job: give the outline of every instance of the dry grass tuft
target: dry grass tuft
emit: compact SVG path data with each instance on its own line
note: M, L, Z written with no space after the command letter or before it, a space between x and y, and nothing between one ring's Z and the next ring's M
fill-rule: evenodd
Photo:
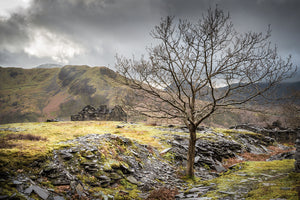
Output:
M235 157L233 158L226 159L223 163L223 166L227 169L232 166L239 163L246 162L243 160L239 159Z
M223 166L226 168L228 168L233 165L247 161L265 161L271 157L272 156L282 153L288 152L295 149L292 149L284 150L276 146L269 146L268 148L270 151L270 153L266 154L255 154L247 152L244 153L240 155L240 156L244 158L246 160L242 160L237 158L230 158L223 161Z
M171 200L175 199L175 195L178 194L178 190L176 189L171 189L164 187L160 188L156 190L153 190L148 197L147 200Z
M10 135L6 135L5 138L5 139L10 140L26 140L35 141L39 141L41 140L46 141L47 139L40 136L38 136L30 134L8 134Z
M18 146L15 144L9 143L8 141L3 138L1 138L0 141L0 149L7 149L12 148Z
M38 136L30 134L9 134L1 138L0 139L0 149L6 149L13 148L19 145L9 142L12 140L26 140L35 141L39 141L44 140L42 141L47 141L47 139L40 136Z
M55 192L60 193L65 193L69 191L71 189L69 185L62 185L60 186L56 186L55 188Z

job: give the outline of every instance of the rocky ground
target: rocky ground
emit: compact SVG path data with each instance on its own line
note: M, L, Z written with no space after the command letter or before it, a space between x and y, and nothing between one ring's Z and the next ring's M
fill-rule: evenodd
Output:
M276 166L284 166L291 163L294 155L292 147L287 147L276 143L272 138L242 130L235 130L219 131L203 127L198 130L198 139L196 145L196 155L195 159L196 179L192 180L185 179L183 167L186 163L186 157L188 145L188 137L184 134L187 130L183 127L157 127L165 134L153 136L169 147L159 151L150 145L142 144L134 140L115 134L90 134L59 143L61 148L55 150L45 159L37 159L29 165L30 171L24 171L20 170L16 173L0 170L1 178L0 199L38 199L49 200L78 199L146 199L152 193L163 187L176 190L177 194L174 199L193 199L197 200L214 199L245 199L259 185L266 187L277 185L270 180L283 179L291 175L289 169L276 168L271 171L252 171L253 165L241 163L249 159L249 155L269 155L268 160L286 160L284 161L274 161ZM295 190L295 185L278 186L281 192L291 192ZM286 153L270 156L272 151L268 146L275 146ZM253 164L255 165L272 164L272 161ZM126 125L117 127L120 133ZM235 161L232 166L228 166L231 161ZM14 192L8 192L12 187Z

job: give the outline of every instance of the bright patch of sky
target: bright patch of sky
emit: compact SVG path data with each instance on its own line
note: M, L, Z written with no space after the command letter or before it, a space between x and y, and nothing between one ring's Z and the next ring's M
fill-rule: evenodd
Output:
M10 17L13 13L18 11L18 9L25 9L29 8L32 0L0 0L0 19L2 18L6 19Z
M50 32L47 30L35 30L33 31L32 32L32 42L28 45L30 46L25 47L25 52L32 56L35 56L41 58L46 57L50 57L55 61L61 63L67 64L69 59L83 52L83 50L80 46L80 45L73 42L62 35L58 35Z

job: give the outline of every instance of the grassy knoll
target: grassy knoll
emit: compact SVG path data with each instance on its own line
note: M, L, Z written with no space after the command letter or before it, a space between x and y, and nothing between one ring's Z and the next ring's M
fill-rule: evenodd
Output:
M61 142L73 139L79 136L83 136L89 134L102 134L109 133L116 134L133 139L141 143L150 145L161 150L167 146L161 143L155 136L161 136L164 131L160 131L152 126L147 126L140 124L123 124L119 122L101 122L89 121L87 122L75 122L35 123L18 123L2 125L0 127L0 139L1 143L0 154L0 166L9 168L18 166L19 165L26 165L34 160L45 156L56 148L60 148L65 144L58 144ZM31 140L29 136L40 137L40 139ZM119 124L120 128L116 128ZM10 136L12 135L17 135L14 137Z

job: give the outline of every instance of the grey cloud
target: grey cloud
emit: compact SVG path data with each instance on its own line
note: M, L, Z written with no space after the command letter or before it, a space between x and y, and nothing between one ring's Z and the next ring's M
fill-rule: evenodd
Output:
M300 38L299 40L300 28L298 20L300 17L300 1L296 0L183 0L82 0L33 0L31 7L13 15L7 21L0 21L0 65L18 65L28 67L37 62L46 62L51 61L51 58L37 58L33 56L28 56L24 51L25 46L32 42L31 32L37 29L42 29L64 37L73 42L78 44L84 48L84 52L69 59L70 64L107 65L114 66L114 57L116 53L123 54L127 56L145 53L144 48L152 43L149 33L153 27L159 23L161 17L172 15L182 18L194 19L201 18L202 14L206 11L208 7L215 7L216 4L225 11L229 11L235 26L238 31L265 31L268 25L271 24L273 30L272 37L272 42L278 44L281 53L285 56L292 52L295 64L300 65ZM14 56L20 56L14 58L8 54L13 52L8 49L14 49Z
M149 39L149 32L154 25L159 21L161 12L160 6L160 2L155 3L144 0L137 1L133 0L111 1L101 1L91 0L87 1L79 0L69 0L65 1L55 0L35 0L27 15L27 19L31 24L30 29L44 29L66 36L73 41L80 44L85 47L86 53L94 52L98 48L103 49L102 54L97 56L99 58L89 59L89 63L96 63L96 60L100 64L113 64L114 54L113 50L121 49L122 52L132 51L132 49L143 49ZM94 54L89 55L82 55L82 60L86 60L86 57L91 58ZM104 56L104 53L107 54L107 46L112 54ZM123 45L129 45L126 47ZM73 60L79 60L77 58ZM95 62L91 62L93 59Z
M3 67L19 67L32 68L37 66L41 64L42 63L53 63L53 60L50 58L42 58L34 57L30 56L23 51L21 50L15 52L11 52L6 50L1 49L0 52L0 66Z
M141 0L138 1L134 0L110 1L101 1L91 0L87 1L79 0L71 1L51 0L53 1L45 0L35 0L33 8L32 6L33 11L30 16L32 23L39 27L42 27L60 32L72 33L74 35L84 34L89 35L103 34L110 35L118 35L118 32L134 32L142 26L147 25L151 21L152 15L156 14L151 8L152 3L148 3L151 1Z
M29 39L28 34L28 30L26 25L27 23L24 17L24 16L17 14L13 14L9 19L0 21L0 44L3 49L3 47L11 51L15 51L17 46L21 44L22 45L27 42L28 42Z

